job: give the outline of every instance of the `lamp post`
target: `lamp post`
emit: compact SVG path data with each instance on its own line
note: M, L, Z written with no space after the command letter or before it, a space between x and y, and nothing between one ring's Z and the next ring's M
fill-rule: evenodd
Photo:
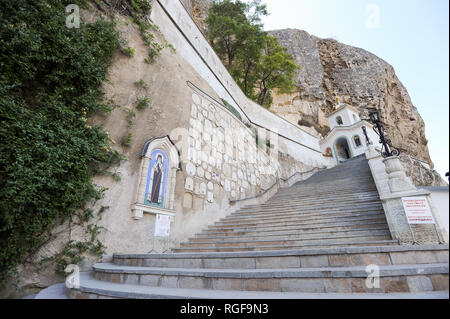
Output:
M381 122L379 113L375 110L372 110L369 114L370 119L373 124L374 122L374 124L373 128L375 132L380 138L380 142L382 145L381 155L384 157L397 156L399 155L399 151L391 146L391 141L386 137L384 132L384 128Z
M367 130L365 126L362 126L362 129L366 140L366 144L367 146L372 144L372 143L369 138L367 132Z

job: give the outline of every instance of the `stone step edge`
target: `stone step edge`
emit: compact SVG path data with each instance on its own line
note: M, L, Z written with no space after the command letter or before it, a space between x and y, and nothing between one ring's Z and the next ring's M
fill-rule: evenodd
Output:
M338 187L334 187L334 192L326 195L328 190L321 187L318 189L322 191L326 194L323 194L323 198L335 199L340 200L344 200L347 198L355 198L353 199L361 198L365 198L369 197L374 198L379 197L379 193L376 189L372 190L363 190L359 192L350 191L344 190ZM289 192L286 191L282 192L278 192L272 197L276 200L295 199L300 200L304 200L308 199L311 194L301 193L299 195L298 191L299 189L293 189L289 188ZM311 189L317 188L320 184L309 187ZM304 186L302 190L307 190Z
M277 228L285 227L300 226L306 228L315 227L313 228L331 227L335 226L329 226L330 224L334 224L351 223L351 225L365 225L367 221L381 220L381 221L386 223L386 218L384 214L379 216L375 215L360 216L359 219L352 218L348 220L340 220L336 221L334 220L326 221L320 220L311 222L309 221L302 221L301 224L296 221L288 221L276 224L262 223L258 223L256 226L254 223L250 224L231 224L230 226L226 225L218 225L214 224L210 225L202 231L228 230L232 229L237 231L241 229L251 229L261 231L263 231L259 229L264 229L272 227L279 227ZM290 225L283 225L288 224Z
M240 237L243 239L241 241L233 240L229 240L211 241L210 244L219 244L226 243L224 244L239 243L263 243L277 242L303 241L329 240L342 239L349 239L361 237L372 237L389 236L391 235L388 229L386 230L379 230L372 232L367 231L363 234L349 234L335 235L331 235L320 237L308 237L300 238L302 237L292 238L279 238L257 239L252 239L244 237ZM188 245L206 244L209 242L197 242L199 241L192 242L189 240L186 241L179 244L182 245Z
M378 193L374 194L370 194L364 195L361 193L354 194L350 194L343 196L336 195L334 196L322 196L319 198L314 198L314 199L310 196L300 196L295 193L291 195L272 197L273 202L279 202L281 203L286 200L292 200L300 203L309 202L319 202L323 200L335 200L338 202L343 202L353 200L375 200L380 198ZM258 205L253 205L254 207ZM253 206L249 205L247 206ZM258 204L261 205L263 204Z
M348 209L340 211L326 211L320 210L319 212L289 211L281 213L277 211L272 213L266 213L255 215L230 215L220 220L222 221L240 221L263 220L268 220L284 218L313 217L330 217L349 216L353 216L353 214L359 214L374 215L378 213L381 215L384 214L383 207L379 208L378 207L371 209L360 209L350 210Z
M300 256L321 255L351 254L372 253L406 252L431 251L438 251L449 250L449 245L387 245L385 246L364 246L346 247L324 248L312 248L285 250L248 251L240 252L219 252L197 253L177 253L155 254L122 254L118 253L113 255L113 258L123 259L127 259L131 258L136 259L146 259L187 258L191 257L196 258L225 258L262 257Z
M238 215L236 214L230 215L226 217L244 217L248 218L261 215L268 216L273 216L280 213L288 214L299 214L307 216L309 215L330 214L341 214L349 212L351 213L355 213L359 212L363 213L375 211L383 211L383 206L381 205L373 206L359 207L351 206L339 208L329 207L329 208L307 209L303 210L298 208L282 209L276 209L269 211L255 210L252 212L243 212Z
M178 247L173 249L174 251L181 250L227 250L231 249L235 250L239 250L239 249L243 251L251 249L256 250L260 250L268 248L274 248L275 251L278 248L290 249L286 247L302 247L302 249L305 247L316 247L329 246L358 245L362 244L369 245L385 244L387 243L398 244L398 241L392 239L388 240L375 240L351 242L329 242L325 244L318 243L312 244L304 244L274 245L249 246L245 247L240 246L218 247L213 246L205 247ZM291 248L292 249L296 248Z
M313 210L316 208L326 207L327 208L340 207L344 207L343 208L356 206L359 207L365 207L380 206L381 204L380 199L368 200L363 200L355 202L350 200L348 201L343 201L333 205L329 204L331 201L326 200L323 202L318 202L307 204L301 202L297 202L286 200L290 203L279 204L273 203L270 200L264 204L258 205L260 206L250 207L246 206L237 211L245 213L255 211L269 211L298 206L307 208Z
M316 215L308 215L302 216L302 214L295 214L288 216L281 216L277 218L275 216L272 218L264 218L242 219L236 219L230 220L226 217L216 222L211 226L244 225L254 225L252 224L266 225L271 223L275 224L279 224L288 222L299 221L315 221L320 222L326 220L331 220L338 219L347 218L351 219L357 217L363 217L376 216L380 217L384 214L380 211L375 211L370 212L364 212L358 213L354 212L334 214L323 214L322 216L320 214ZM273 218L276 221L272 221ZM322 217L318 218L317 218L318 216Z
M77 291L85 293L115 298L140 299L372 299L376 298L385 299L399 299L403 298L408 299L423 299L427 298L432 299L448 299L449 294L448 291L439 291L415 293L312 293L290 292L252 291L222 290L198 289L174 288L157 287L114 283L100 281L82 273L80 277L80 288L68 290L68 293Z
M215 239L227 239L238 238L269 237L294 236L300 235L321 234L339 233L343 233L363 231L367 232L368 231L378 231L382 230L389 231L388 224L383 225L372 228L363 228L365 227L355 229L351 229L339 230L333 229L326 231L315 231L293 232L286 233L264 234L235 234L235 236L227 236L229 235L217 236L221 234L216 234L216 236L204 236L206 235L199 236L199 234L196 235L187 239L188 241L192 240Z
M373 227L367 227L367 225L356 225L362 227L355 227L355 225L349 226L332 227L312 228L304 228L286 229L258 231L243 231L221 232L212 232L206 233L202 232L188 238L193 239L219 237L231 237L246 236L248 237L265 236L297 235L298 234L317 231L314 233L319 233L317 230L316 229L328 228L332 230L326 231L327 230L319 232L321 233L335 232L338 231L346 231L366 229L367 230L384 229L388 229L386 222L381 222L376 224L372 224ZM343 229L348 227L350 229Z
M294 184L288 188L283 189L283 193L288 193L292 190L307 188L320 184L324 184L328 188L336 188L336 183L342 182L346 182L348 187L362 186L369 191L373 191L377 188L372 187L373 180L368 177L363 177L355 179L355 177L348 178L348 177L344 178L340 178L339 176L332 174L326 176L327 178L319 178L312 180L312 179L308 181L304 180ZM354 174L357 169L351 173Z
M363 188L359 187L357 191L354 187L345 189L336 187L333 188L331 187L326 188L322 187L318 188L318 186L323 186L323 184L319 183L316 185L312 185L309 187L288 188L289 192L282 188L283 192L277 192L274 198L276 200L289 199L293 198L301 200L307 199L311 195L320 195L326 198L334 198L336 199L349 197L370 196L378 196L378 192L376 188Z
M219 229L209 229L209 227L196 235L209 235L210 233L225 234L234 234L242 232L258 232L258 233L283 231L296 230L300 231L305 230L309 230L327 228L351 227L358 226L381 225L387 225L385 218L382 221L380 217L380 221L367 223L367 222L362 223L348 222L334 223L334 225L329 225L325 224L321 226L308 226L304 227L303 225L283 226L273 226L272 229L277 227L281 229L274 229L264 230L260 228L270 228L271 226L257 228L253 227L244 228L246 227L236 228L232 227L227 231L219 231ZM293 227L291 228L283 228L285 227Z
M323 267L305 268L255 269L236 269L178 268L152 267L134 266L122 266L111 263L98 263L93 265L93 270L97 272L115 274L152 275L177 276L203 277L210 278L234 278L245 279L268 278L367 278L368 274L366 265L362 266ZM410 264L388 265L379 265L379 277L407 276L411 276L439 274L448 274L449 270L449 263L434 263L432 264Z
M339 207L335 206L323 207L323 205L314 208L306 207L302 205L294 206L287 206L290 208L286 208L280 209L281 208L267 209L262 210L260 209L254 209L246 211L240 210L236 211L233 215L237 214L242 215L263 214L271 214L275 212L290 212L313 213L319 211L323 212L340 212L349 210L355 211L369 209L367 210L372 210L378 208L383 207L381 201L375 205L376 204L370 205L348 205Z

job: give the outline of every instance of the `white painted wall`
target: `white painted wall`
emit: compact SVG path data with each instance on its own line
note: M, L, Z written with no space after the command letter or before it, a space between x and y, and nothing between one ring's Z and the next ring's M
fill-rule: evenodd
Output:
M335 127L342 126L349 126L360 121L361 120L358 113L354 110L348 106L342 105L343 108L330 114L327 119L331 130ZM341 117L343 123L339 126L337 119L339 117Z
M448 242L449 228L449 187L420 187L418 188L429 190L431 194L432 203L436 209L438 213L435 217L439 219L439 225L445 229L447 242Z
M157 0L154 4L150 18L157 24L169 43L176 47L177 53L185 58L187 62L191 64L201 77L205 79L219 97L224 99L232 105L241 113L242 117L258 125L268 129L280 135L279 139L280 151L285 152L297 159L315 167L329 165L329 161L322 156L319 144L319 139L305 131L248 99L240 89L205 38L186 11L179 0Z

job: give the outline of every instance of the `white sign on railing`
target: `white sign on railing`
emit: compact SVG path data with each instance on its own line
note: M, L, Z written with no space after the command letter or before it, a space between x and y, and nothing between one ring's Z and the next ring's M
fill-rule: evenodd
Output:
M155 227L155 231L154 236L157 237L168 237L170 233L170 217L169 215L165 215L157 214L156 216Z
M427 201L426 197L421 196L419 197L403 197L402 200L403 205L409 224L436 224L432 214Z

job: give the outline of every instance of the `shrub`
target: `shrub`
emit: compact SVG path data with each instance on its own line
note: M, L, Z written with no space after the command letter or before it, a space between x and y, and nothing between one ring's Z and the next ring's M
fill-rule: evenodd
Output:
M130 2L132 6L137 12L145 14L148 14L151 9L151 5L148 0L130 0Z
M149 105L150 101L148 97L147 96L143 96L139 98L138 101L136 108L139 110L142 110L146 109Z
M101 126L87 124L87 117L106 106L99 102L103 96L100 86L105 79L107 70L112 60L113 51L119 47L119 37L113 22L102 20L89 24L82 23L80 28L67 28L65 24L66 17L65 6L71 3L81 3L75 0L3 0L0 9L0 70L0 137L2 141L0 147L0 281L4 280L15 268L47 241L53 226L70 218L90 200L100 198L102 191L92 183L92 177L104 167L120 160L122 155L110 149L108 136Z
M134 51L135 52L134 48L128 46L125 48L121 48L121 52L125 55L131 57L135 56L134 55Z
M131 144L132 138L132 134L130 132L126 133L123 137L122 135L121 141L121 145L127 147L129 147Z
M148 84L143 80L142 79L140 80L135 82L134 84L139 87L146 89L148 88Z

